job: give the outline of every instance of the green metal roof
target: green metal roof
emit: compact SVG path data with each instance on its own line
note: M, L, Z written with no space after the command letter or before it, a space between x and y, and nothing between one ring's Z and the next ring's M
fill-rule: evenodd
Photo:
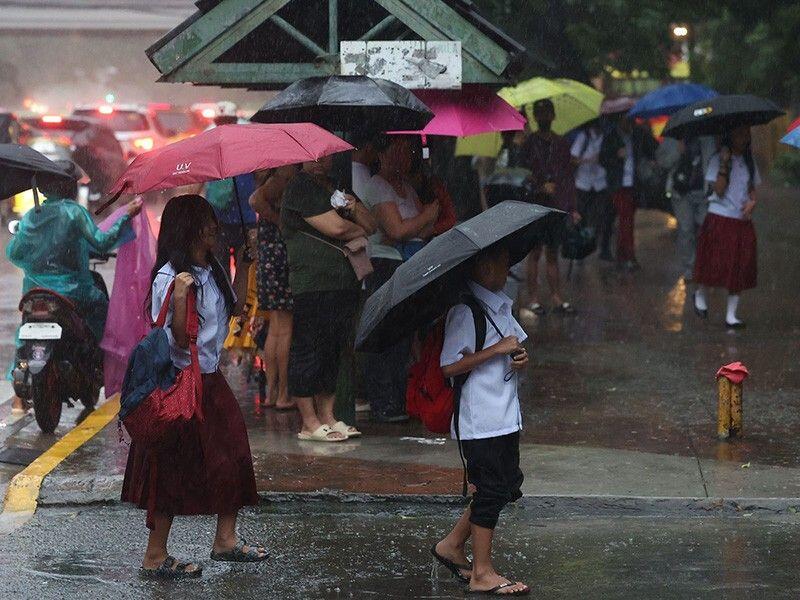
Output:
M521 68L526 55L526 49L483 18L469 0L201 0L196 3L198 11L147 50L148 57L162 75L161 81L262 89L281 88L303 77L338 73L339 40L445 40L462 41L463 82L503 85L512 81Z

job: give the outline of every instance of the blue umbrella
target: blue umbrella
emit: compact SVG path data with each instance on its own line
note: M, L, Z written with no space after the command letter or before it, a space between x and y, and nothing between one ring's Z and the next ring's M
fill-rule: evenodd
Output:
M798 128L793 129L786 133L784 137L780 141L785 144L798 148L800 148L800 127L796 127Z
M642 97L630 111L630 115L641 118L650 118L660 116L670 115L690 104L718 96L717 92L703 85L690 83L679 83L665 86L651 92Z

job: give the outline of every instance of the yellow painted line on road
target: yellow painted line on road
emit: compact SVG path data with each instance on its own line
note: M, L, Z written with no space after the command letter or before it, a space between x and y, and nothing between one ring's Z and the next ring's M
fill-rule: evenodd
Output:
M35 512L41 485L45 477L51 472L66 458L94 436L116 417L120 408L119 397L117 393L96 410L91 413L85 420L66 434L52 446L12 479L9 485L5 498L3 509L3 513L26 512Z

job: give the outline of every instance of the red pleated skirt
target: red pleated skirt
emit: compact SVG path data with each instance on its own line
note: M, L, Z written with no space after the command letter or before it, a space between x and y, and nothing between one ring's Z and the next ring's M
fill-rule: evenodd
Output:
M122 500L147 511L147 527L153 528L153 513L160 513L168 516L229 514L245 506L258 504L259 498L256 486L251 452L246 428L241 410L223 375L218 373L203 375L203 421L189 423L180 427L166 444L154 450L131 444L123 483Z
M730 293L735 294L755 287L757 282L757 246L755 229L751 220L741 220L708 213L699 233L696 255L694 279L697 283L705 286L726 288Z

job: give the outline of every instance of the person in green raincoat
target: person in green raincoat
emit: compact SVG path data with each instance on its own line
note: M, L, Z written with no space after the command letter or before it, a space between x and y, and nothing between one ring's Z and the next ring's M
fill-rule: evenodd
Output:
M52 290L74 301L99 344L103 336L109 300L105 293L96 286L89 265L89 252L107 253L133 237L130 220L141 211L142 203L136 200L128 204L126 213L107 231L101 231L87 210L76 202L80 172L71 162L67 171L75 176L73 180L42 183L38 188L46 197L39 211L33 209L27 212L20 222L17 232L7 247L6 255L13 264L24 271L23 294L36 287Z

